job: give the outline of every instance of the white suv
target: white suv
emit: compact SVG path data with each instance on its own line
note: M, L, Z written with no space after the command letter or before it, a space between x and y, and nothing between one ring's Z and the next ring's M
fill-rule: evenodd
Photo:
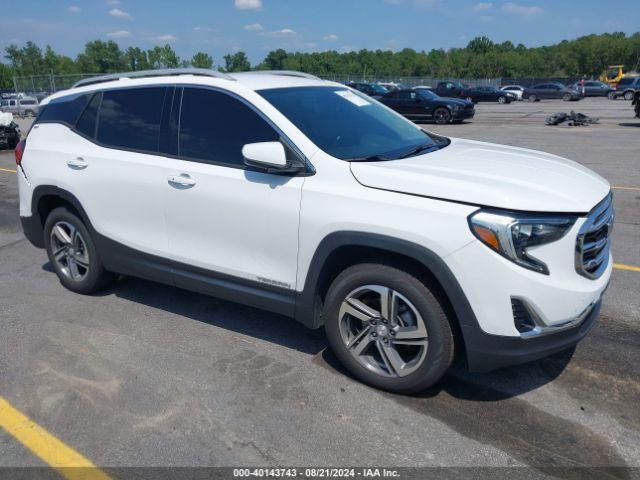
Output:
M427 132L377 102L345 86L294 72L265 72L228 75L210 71L176 70L113 75L86 80L43 101L43 112L15 154L19 167L20 213L25 234L35 246L44 247L63 286L86 295L106 285L116 273L136 276L250 305L292 317L312 328L324 327L334 353L355 377L378 388L411 393L429 387L445 373L457 352L473 372L537 359L576 344L594 324L611 273L610 238L613 216L610 188L606 180L576 163L542 152L438 136Z

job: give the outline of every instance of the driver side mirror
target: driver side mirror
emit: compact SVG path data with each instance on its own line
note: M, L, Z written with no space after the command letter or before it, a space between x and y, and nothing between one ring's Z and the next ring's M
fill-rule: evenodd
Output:
M261 142L246 144L242 148L242 154L246 165L266 171L268 173L295 173L300 171L304 167L300 166L292 165L287 161L286 154L284 147L280 142Z

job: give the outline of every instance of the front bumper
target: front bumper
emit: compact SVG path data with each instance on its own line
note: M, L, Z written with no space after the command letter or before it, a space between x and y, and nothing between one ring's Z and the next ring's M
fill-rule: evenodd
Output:
M477 324L467 323L461 324L466 350L467 362L470 371L479 372L484 372L511 365L517 365L542 358L572 347L585 337L595 323L599 314L602 300L598 300L591 308L588 314L576 325L555 333L527 338L508 336L491 335L484 332Z
M475 109L462 109L464 110L454 111L452 113L452 119L455 120L459 120L473 118L475 115Z

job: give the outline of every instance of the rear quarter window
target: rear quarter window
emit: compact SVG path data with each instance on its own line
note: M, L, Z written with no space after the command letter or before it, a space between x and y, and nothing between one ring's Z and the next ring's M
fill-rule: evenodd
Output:
M57 98L48 103L41 112L36 123L60 123L72 127L74 126L79 116L88 103L92 93L70 95L65 97Z

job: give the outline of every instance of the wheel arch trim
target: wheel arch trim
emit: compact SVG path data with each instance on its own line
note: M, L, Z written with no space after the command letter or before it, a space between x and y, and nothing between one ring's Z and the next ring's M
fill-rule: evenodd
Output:
M321 276L324 267L331 254L343 247L353 247L372 248L411 258L431 273L439 283L453 308L459 324L479 325L466 296L457 280L442 258L430 249L409 241L380 234L354 231L339 231L327 235L319 244L308 267L303 289L299 294L296 310L296 319L313 328L319 328L323 323L316 311L318 286L322 280Z

